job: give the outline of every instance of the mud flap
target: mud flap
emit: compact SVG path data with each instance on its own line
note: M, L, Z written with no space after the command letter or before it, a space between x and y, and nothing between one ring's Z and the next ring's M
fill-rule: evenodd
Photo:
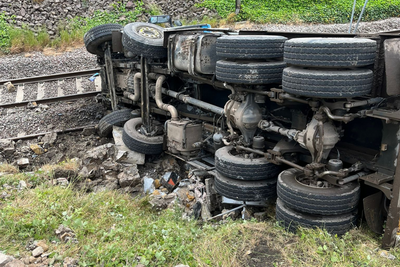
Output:
M382 192L379 192L364 198L363 201L364 212L367 223L370 229L374 232L378 234L382 234L383 232L383 225L384 223L383 216L382 212L383 206L382 200L383 196Z

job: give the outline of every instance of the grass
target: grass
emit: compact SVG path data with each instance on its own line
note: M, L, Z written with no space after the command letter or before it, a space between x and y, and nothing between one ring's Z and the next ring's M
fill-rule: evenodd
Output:
M19 191L10 191L12 196L0 202L0 250L15 256L27 256L25 245L29 239L44 240L50 247L51 256L56 263L69 256L79 258L80 266L134 266L139 263L149 266L174 266L178 264L186 264L190 266L256 266L308 266L399 266L400 249L393 249L389 252L395 256L397 260L390 260L379 256L380 237L373 234L366 228L354 229L342 237L332 236L321 230L300 229L297 234L289 233L276 224L272 210L270 217L266 222L246 221L233 221L206 223L202 224L193 220L183 220L179 207L161 212L156 212L151 209L147 198L137 199L115 192L87 193L75 190L71 187L63 188L46 183L51 177L51 172L55 167L48 167L31 174L19 174L0 176L0 184L17 185L20 180L24 180L33 185L34 189ZM61 242L54 233L60 224L70 227L77 234L78 244ZM72 161L61 164L58 168L75 169Z
M335 1L329 0L293 0L289 1L271 0L241 0L241 12L237 15L232 14L235 10L235 1L227 0L206 0L198 6L206 7L217 11L220 16L224 19L233 16L235 21L243 21L247 20L260 23L344 23L348 23L350 19L353 4L353 0L339 0ZM362 21L370 21L383 19L391 17L398 17L400 12L400 0L377 0L368 2ZM365 1L357 1L355 16L355 20L357 20Z

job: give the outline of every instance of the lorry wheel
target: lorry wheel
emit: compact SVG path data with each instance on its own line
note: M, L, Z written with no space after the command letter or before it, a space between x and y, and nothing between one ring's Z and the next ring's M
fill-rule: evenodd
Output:
M372 87L373 77L373 72L367 69L345 70L318 70L304 69L293 67L288 67L283 70L282 83L282 89L286 92L291 94L309 97L334 98L342 98L362 96L370 93Z
M245 60L232 61L222 60L218 60L216 64L216 78L221 81L225 82L241 84L263 84L280 83L282 79L282 70L286 67L286 63L281 61L275 62L253 62Z
M343 235L355 226L357 222L358 216L357 210L352 212L340 215L323 216L319 215L312 215L304 213L299 212L289 208L278 198L276 204L276 217L277 221L281 223L285 228L287 230L295 233L298 227L313 228L317 228L326 229L330 234Z
M148 58L167 58L167 49L163 47L163 36L164 28L150 23L134 22L136 23L130 23L125 26L122 38L122 43L124 48L136 55L141 55Z
M374 63L377 46L376 42L370 39L354 38L294 38L285 42L284 49L284 61L290 64L308 67L328 67L332 68L351 67L358 67L370 65Z
M249 181L236 180L226 177L220 173L217 172L217 174L215 177L215 190L221 195L233 199L243 201L262 201L276 197L276 180Z
M267 161L265 157L255 158L254 159L246 158L239 154L235 153L237 151L231 146L227 146L219 149L215 152L215 166L217 171L224 176L230 178L237 180L259 180L276 179L278 174L280 170L279 166L276 165Z
M357 208L360 196L360 186L358 182L348 183L339 187L338 186L326 187L318 187L310 183L304 179L304 175L302 171L297 169L289 169L280 173L278 177L277 188L277 194L281 201L288 207L297 211L311 214L322 215L337 215L351 212Z
M104 49L103 47L104 43L112 40L112 32L115 30L120 30L122 29L122 25L118 24L104 24L92 28L87 32L86 32L84 36L84 40L85 46L88 52L96 55L103 56L104 56Z
M142 118L133 118L126 122L124 126L122 139L124 143L127 147L133 151L148 155L154 155L159 154L163 152L163 135L157 136L148 136L144 135L139 132L140 127L142 124Z
M216 44L216 50L217 56L223 58L234 59L238 59L242 58L251 59L280 58L283 57L283 51L284 43L287 39L287 37L270 35L268 36L237 35L236 35L226 35L218 38Z
M117 110L110 113L103 117L99 122L98 127L99 135L102 136L106 137L110 135L114 126L120 126L120 127L124 125L124 123L130 119L138 116L138 114L133 114L131 109L124 109L120 110Z

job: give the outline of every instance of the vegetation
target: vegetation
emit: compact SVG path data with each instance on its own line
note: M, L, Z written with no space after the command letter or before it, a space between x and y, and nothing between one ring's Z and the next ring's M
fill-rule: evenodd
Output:
M19 257L27 256L29 252L24 248L30 239L43 240L49 245L50 258L56 263L67 257L79 258L80 266L134 266L140 262L146 266L174 266L178 264L186 264L190 266L253 266L257 264L271 266L398 266L400 255L399 248L388 251L397 258L390 260L380 255L380 238L363 227L353 230L342 237L332 236L321 230L300 229L297 234L288 233L275 223L273 209L269 213L269 218L266 222L246 221L232 221L201 223L193 220L184 220L177 204L174 209L158 212L151 209L147 198L137 199L115 192L86 193L81 191L74 190L72 186L65 188L50 185L51 171L56 168L76 169L74 162L68 161L56 166L48 166L30 174L23 173L4 175L0 176L0 188L5 184L17 186L21 179L36 188L21 190L6 190L11 196L0 200L0 251ZM75 232L79 243L64 243L54 234L61 223ZM3 166L2 171L16 172L11 167Z
M0 13L0 53L15 53L27 51L41 50L45 47L64 48L76 44L82 45L83 41L83 35L91 28L101 24L112 23L117 23L126 24L137 20L137 16L144 12L143 6L143 2L140 1L136 2L136 7L133 11L125 9L125 4L120 2L113 4L114 10L110 12L102 11L96 11L90 18L76 17L63 23L63 24L58 25L58 35L52 39L48 33L44 29L40 29L36 32L28 29L24 24L20 29L10 25L7 21L14 18L7 17L2 13Z
M274 0L241 0L241 12L236 16L234 16L234 20L239 21L247 20L260 23L299 23L303 22L310 23L346 23L350 21L353 4L353 0L292 0L288 1ZM369 1L362 19L364 21L370 21L384 19L390 17L397 17L400 13L400 0L377 0L373 1ZM216 10L223 19L228 19L235 10L235 1L229 0L206 0L199 5L201 6ZM355 16L357 20L365 1L357 1Z

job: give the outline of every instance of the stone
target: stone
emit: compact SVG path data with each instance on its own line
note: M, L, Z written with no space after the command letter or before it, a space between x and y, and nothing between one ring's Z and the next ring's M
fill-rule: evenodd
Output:
M14 260L15 259L11 256L4 254L0 252L0 267L3 267L8 263Z
M6 264L4 267L25 267L24 261L23 263L21 260L14 259L14 260Z
M8 82L4 84L4 88L9 92L12 93L10 92L15 92L15 86L10 82Z
M19 168L26 168L30 163L29 159L27 158L21 158L17 159L17 164Z
M26 188L27 188L27 183L25 181L21 180L20 182L19 180L18 189L18 190L22 190Z
M77 260L71 257L66 257L63 262L63 267L70 267L77 266L78 262Z
M207 206L205 203L202 203L201 216L201 217L203 221L207 221L208 219L212 217L212 215Z
M159 189L161 186L160 180L159 179L155 179L157 180L154 180L154 185L156 189Z
M145 176L143 179L143 190L145 194L150 194L154 192L155 188L154 183L154 179L153 179L149 177Z
M259 221L263 221L267 219L268 215L268 212L266 211L262 212L257 212L253 214L253 217Z
M68 186L69 182L66 178L58 178L56 179L57 185L61 185L59 186L64 187Z
M43 155L41 154L45 153L44 149L37 144L32 144L31 143L30 148L36 155Z
M116 149L115 158L114 158L116 162L134 164L143 165L145 162L145 155L141 153L135 152L129 149L124 143L122 139L123 128L121 127L114 126L112 131L113 137L115 144Z
M176 195L173 193L166 195L151 195L151 198L149 202L153 209L157 211L160 211L169 207L170 204L176 199Z
M130 186L130 187L134 187L141 183L141 179L137 168L132 166L133 167L130 167L124 168L123 172L119 173L117 177L119 182L120 187L122 187L122 188Z
M12 140L6 139L0 139L0 152L1 152L6 149L9 148L15 149L15 146Z
M97 185L93 187L93 192L99 192L115 190L119 188L118 180L116 179L112 179L114 180L104 180L102 181Z
M114 145L110 143L108 143L94 148L86 152L85 156L83 159L83 164L86 165L92 164L97 165L95 164L100 165L103 161L110 157L114 155Z
M81 134L85 136L89 136L95 134L96 132L96 128L94 127L87 127L83 129L81 133Z
M32 252L32 256L34 257L37 257L41 255L44 251L45 250L41 247L40 246L36 247Z
M128 9L133 9L134 7L134 3L132 1L128 1L125 6L127 10Z
M42 142L45 144L47 144L51 146L56 142L57 138L57 134L56 132L52 132L50 133L44 134L46 135L42 138Z

